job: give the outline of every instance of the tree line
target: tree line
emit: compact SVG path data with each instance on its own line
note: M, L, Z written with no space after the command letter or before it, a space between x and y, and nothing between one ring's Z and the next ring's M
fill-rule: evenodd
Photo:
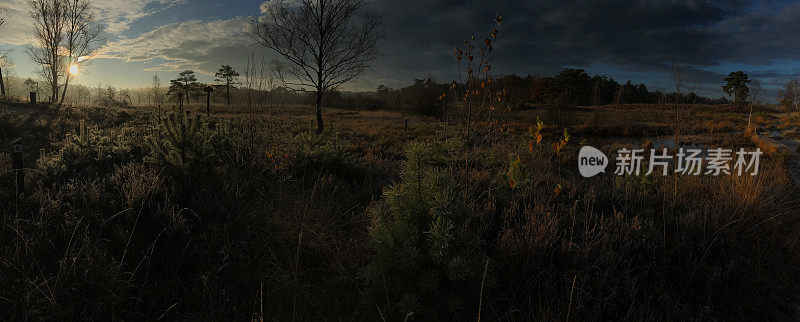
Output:
M687 94L679 93L667 93L656 90L649 90L645 84L634 84L630 80L623 84L604 75L591 76L583 69L566 68L554 76L520 76L513 74L502 76L495 80L500 88L506 89L506 102L514 108L521 109L537 105L597 106L613 104L648 104L664 102L675 102L695 104L724 104L729 102L725 97L715 99L701 96L691 92ZM409 86L397 89L383 85L377 86L376 93L384 108L393 109L402 109L428 115L437 115L443 113L445 106L450 102L442 99L442 93L449 92L454 82L441 83L432 77L417 79Z

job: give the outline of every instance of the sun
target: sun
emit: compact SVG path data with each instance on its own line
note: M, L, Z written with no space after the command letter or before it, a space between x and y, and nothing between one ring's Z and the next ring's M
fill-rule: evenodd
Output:
M70 66L69 70L70 74L75 75L77 75L79 71L79 67L76 65L74 64Z

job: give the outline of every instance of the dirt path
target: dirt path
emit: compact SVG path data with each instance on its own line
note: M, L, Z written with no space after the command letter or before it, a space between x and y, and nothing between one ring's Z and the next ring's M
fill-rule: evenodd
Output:
M800 141L788 139L781 135L774 136L770 135L758 134L762 139L775 145L780 149L788 151L790 159L787 163L787 168L797 188L800 188L800 153L797 152L800 145Z

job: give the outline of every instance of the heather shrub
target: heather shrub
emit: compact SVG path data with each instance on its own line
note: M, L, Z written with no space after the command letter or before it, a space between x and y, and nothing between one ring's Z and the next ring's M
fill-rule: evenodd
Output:
M59 149L55 153L44 154L37 161L36 165L43 180L52 180L64 176L71 176L78 173L90 173L94 171L108 172L113 165L127 160L138 155L138 149L132 142L133 130L129 128L121 128L114 130L104 130L95 125L89 127L82 119L76 132L67 134Z
M786 282L797 270L783 270L781 263L790 260L792 251L780 246L795 242L787 232L797 230L797 220L787 217L785 209L794 207L789 192L782 188L790 184L780 161L765 160L759 176L698 176L678 177L676 193L674 177L644 176L599 176L587 185L581 178L563 182L565 175L541 174L530 187L513 194L498 194L491 202L500 210L502 219L492 254L492 278L488 317L550 320L573 319L585 320L625 318L634 320L659 318L682 319L701 319L711 317L728 317L734 319L753 315L760 310L774 311L787 303L778 296L792 288ZM539 169L536 156L520 159L529 169ZM562 180L563 190L553 191L553 179ZM513 159L508 176L517 172L515 163ZM747 306L736 305L740 301L747 301ZM752 258L763 259L755 263Z

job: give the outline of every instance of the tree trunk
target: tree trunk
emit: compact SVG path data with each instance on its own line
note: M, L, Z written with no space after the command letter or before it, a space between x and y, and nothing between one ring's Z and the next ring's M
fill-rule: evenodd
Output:
M0 96L5 96L6 94L5 88L4 81L2 73L2 69L0 67Z
M63 105L64 100L66 95L68 85L70 81L70 77L69 72L66 76L64 86L61 97L60 96L59 106Z
M228 105L232 104L230 102L231 97L230 92L230 88L231 84L229 82L226 87L226 101L227 105Z
M55 104L58 100L58 64L59 60L58 55L56 51L51 52L51 57L50 72L51 96L50 103Z
M318 133L322 133L324 126L321 111L322 93L318 89L316 97L316 109L317 127L317 131Z

